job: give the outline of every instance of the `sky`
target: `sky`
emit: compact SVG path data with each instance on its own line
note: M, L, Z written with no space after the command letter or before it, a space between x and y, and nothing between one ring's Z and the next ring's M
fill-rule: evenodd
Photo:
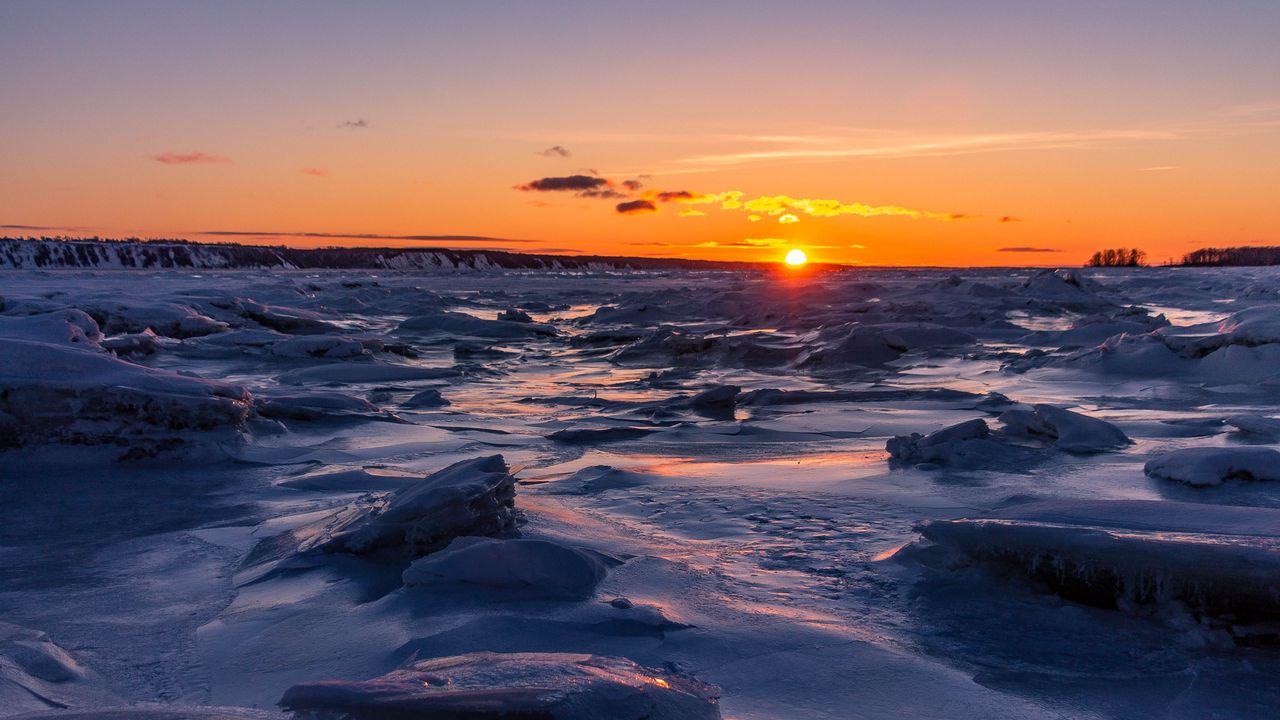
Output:
M481 247L525 251L775 261L797 246L819 261L876 265L1072 265L1103 247L1140 247L1157 263L1204 246L1280 243L1280 4L1273 0L1062 2L588 2L80 2L0 0L0 235L129 235L277 244Z

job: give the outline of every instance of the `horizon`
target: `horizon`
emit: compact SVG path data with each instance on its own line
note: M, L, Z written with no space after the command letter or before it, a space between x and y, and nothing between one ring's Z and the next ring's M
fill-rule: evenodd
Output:
M265 238L304 248L340 239L353 246L413 246L442 237L462 246L526 253L778 262L789 249L802 248L813 262L876 266L1078 266L1101 247L1141 247L1156 264L1199 248L1280 243L1280 215L1268 193L1280 179L1280 52L1270 35L1280 22L1279 6L1203 7L1191 2L1050 8L998 2L976 9L922 1L871 13L861 5L813 3L804 15L823 22L779 23L750 5L625 9L565 3L509 8L486 2L454 7L383 3L357 8L329 3L187 5L131 1L91 6L51 2L0 5L0 86L13 109L0 122L8 173L0 180L0 222L60 234L208 239Z

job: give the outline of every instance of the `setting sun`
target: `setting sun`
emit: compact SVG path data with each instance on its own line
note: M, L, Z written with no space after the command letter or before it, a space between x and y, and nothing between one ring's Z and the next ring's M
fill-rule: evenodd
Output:
M797 248L788 251L785 257L785 263L792 266L801 266L807 262L807 254L802 250Z

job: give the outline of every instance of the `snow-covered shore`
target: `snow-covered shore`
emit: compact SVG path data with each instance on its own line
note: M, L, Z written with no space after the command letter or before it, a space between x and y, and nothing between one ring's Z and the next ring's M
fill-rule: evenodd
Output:
M834 273L285 271L178 269L0 273L0 716L123 708L116 717L376 717L390 707L485 718L516 711L560 718L1134 718L1264 717L1280 706L1279 484L1274 458L1280 426L1280 272L1269 269L1149 269L1138 271L853 270Z

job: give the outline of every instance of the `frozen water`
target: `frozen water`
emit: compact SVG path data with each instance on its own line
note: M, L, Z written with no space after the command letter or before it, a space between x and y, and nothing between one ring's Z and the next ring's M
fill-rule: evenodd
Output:
M660 684L629 685L636 672L690 690L676 718L721 709L732 718L1267 718L1280 703L1274 555L1280 483L1254 482L1275 476L1280 395L1277 269L1059 271L862 269L812 274L574 271L201 271L175 269L5 271L0 296L0 617L13 624L0 639L0 716L56 711L124 718L285 717L275 705L288 690L299 711L381 713L392 697L432 707L516 709L513 698L550 701L521 683L582 673L578 658L599 659L581 701L664 702ZM452 686L423 687L422 663L458 657Z

